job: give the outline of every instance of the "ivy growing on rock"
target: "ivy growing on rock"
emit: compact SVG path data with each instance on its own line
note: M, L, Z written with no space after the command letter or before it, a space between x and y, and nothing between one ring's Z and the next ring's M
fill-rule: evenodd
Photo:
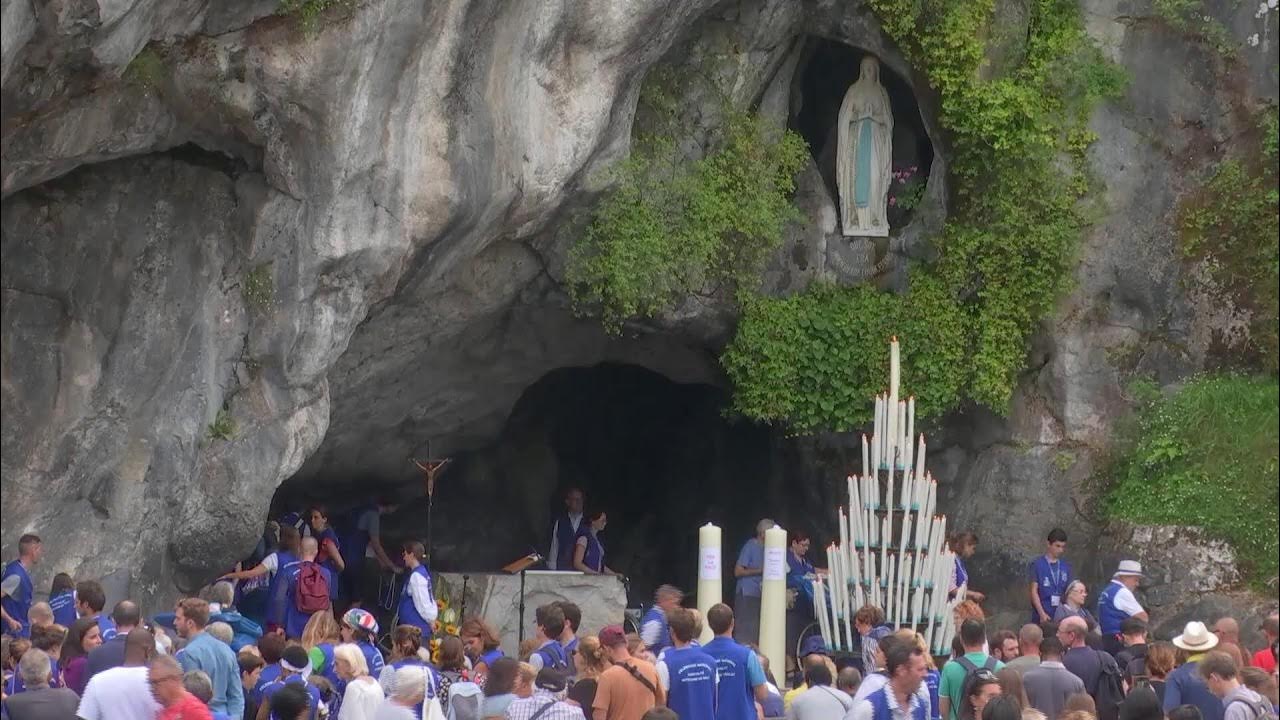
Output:
M1251 316L1249 343L1260 367L1274 374L1280 367L1280 228L1276 225L1280 210L1277 165L1280 160L1276 107L1272 106L1260 113L1256 131L1237 145L1242 151L1218 164L1202 188L1183 199L1179 206L1178 227L1183 250L1189 258L1204 263L1215 285L1235 306L1245 309Z
M648 84L643 101L654 128L637 136L630 157L614 169L614 186L595 210L590 225L570 250L565 276L576 308L600 314L607 328L617 331L627 319L649 317L672 307L691 294L756 288L765 259L781 244L783 228L799 215L790 200L796 175L807 157L807 146L797 134L773 129L754 115L721 103L723 122L710 140L710 153L690 161L681 152L673 80L668 75Z
M934 239L940 258L931 265L912 268L912 293L889 297L859 289L814 289L812 300L764 299L748 304L738 334L723 358L735 383L734 408L748 417L786 423L797 429L846 428L865 420L867 399L883 382L883 371L868 361L850 367L845 356L829 351L836 341L824 327L806 321L806 313L830 318L838 308L855 322L874 325L879 333L871 350L881 354L889 334L901 336L910 355L904 360L904 377L919 378L909 389L925 401L922 415L938 414L969 400L1005 412L1017 377L1025 365L1027 340L1050 310L1069 279L1075 244L1085 224L1077 205L1089 186L1084 153L1093 139L1086 122L1096 104L1123 91L1126 78L1089 42L1074 0L1033 0L1026 42L1019 61L994 73L985 65L987 28L996 21L993 0L960 0L922 5L914 0L869 0L883 26L914 66L923 70L941 102L940 121L946 132L951 159L952 213L940 238ZM780 365L768 360L786 354L802 376L825 378L825 382L791 384L791 391L807 395L783 404L769 388L779 384ZM930 297L929 315L921 314L922 295ZM842 402L851 393L861 399L856 404ZM824 352L784 349L791 344Z

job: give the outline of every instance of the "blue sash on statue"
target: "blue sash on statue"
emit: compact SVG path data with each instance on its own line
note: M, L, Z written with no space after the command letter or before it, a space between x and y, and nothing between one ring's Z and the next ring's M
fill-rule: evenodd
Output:
M855 163L854 202L856 207L865 209L869 206L871 186L870 180L874 121L871 117L864 117L859 122L857 149Z

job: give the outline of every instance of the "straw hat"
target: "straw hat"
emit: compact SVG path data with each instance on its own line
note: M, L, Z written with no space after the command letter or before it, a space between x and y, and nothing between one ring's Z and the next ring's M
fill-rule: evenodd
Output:
M1131 576L1144 577L1140 562L1129 560L1124 560L1119 563L1117 571L1113 575L1113 577Z
M1192 621L1185 626L1183 634L1175 637L1172 641L1176 647L1192 652L1204 652L1214 648L1218 643L1218 637L1208 630L1204 623L1196 621Z

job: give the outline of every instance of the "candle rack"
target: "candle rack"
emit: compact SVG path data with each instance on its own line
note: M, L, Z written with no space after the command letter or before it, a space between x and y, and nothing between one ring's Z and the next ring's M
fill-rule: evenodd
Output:
M853 617L864 604L881 608L890 627L919 629L934 655L948 652L954 632L954 606L964 598L963 586L952 592L955 557L946 544L947 517L936 513L937 481L925 471L926 443L922 433L914 445L915 397L900 400L900 348L896 337L890 341L890 374L888 391L875 397L872 434L862 436L862 473L846 477L847 503L837 508L839 539L827 547L828 575L815 581L815 606L820 632L828 648L845 652L858 652L862 643L853 626Z

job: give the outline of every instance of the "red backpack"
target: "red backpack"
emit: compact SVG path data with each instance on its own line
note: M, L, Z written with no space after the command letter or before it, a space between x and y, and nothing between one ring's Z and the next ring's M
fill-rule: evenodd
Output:
M297 610L304 614L311 614L330 608L330 592L328 575L323 568L314 562L303 562L299 571L294 602Z

